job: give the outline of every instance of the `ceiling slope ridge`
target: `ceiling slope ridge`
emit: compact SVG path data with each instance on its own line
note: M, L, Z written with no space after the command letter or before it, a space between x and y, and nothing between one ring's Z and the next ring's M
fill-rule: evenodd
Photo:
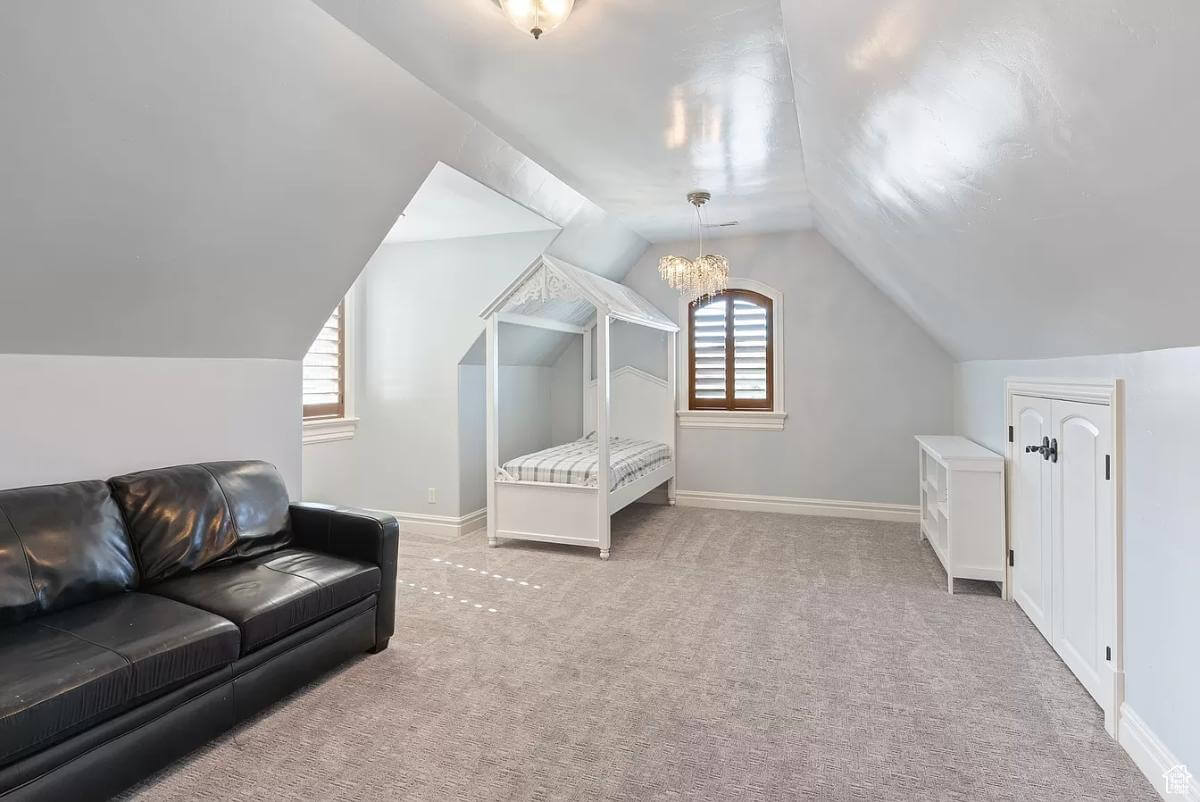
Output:
M883 275L867 268L857 254L853 253L846 239L827 222L821 195L808 179L808 164L805 131L797 89L801 76L793 62L792 37L786 34L789 29L789 14L784 0L780 0L780 13L784 27L783 41L787 57L791 79L793 107L797 129L800 137L800 164L810 199L813 228L849 263L897 307L954 361L960 361L961 357L954 347L919 309L915 303L893 282L886 281Z
M648 240L617 217L604 209L561 176L563 166L553 162L548 165L527 155L529 143L511 132L502 135L497 132L494 119L484 119L438 91L423 77L396 61L382 44L362 30L360 0L312 0L327 16L377 53L392 67L419 84L470 123L452 156L444 159L445 163L516 203L550 221L562 229L546 251L610 279L617 280L627 274L649 245ZM606 258L594 252L597 239L612 241L617 250Z
M965 359L954 343L947 340L941 329L930 320L897 283L887 280L886 276L866 267L836 227L829 224L819 204L814 201L814 228L842 257L870 283L899 309L955 362L960 362Z

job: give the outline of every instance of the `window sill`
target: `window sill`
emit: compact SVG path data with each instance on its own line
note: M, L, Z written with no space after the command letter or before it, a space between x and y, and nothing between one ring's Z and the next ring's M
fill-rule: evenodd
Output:
M314 419L303 421L303 430L302 441L304 445L352 439L355 436L359 419L355 417L348 417L344 418Z
M784 429L787 413L780 411L709 410L679 410L678 414L680 428L706 428L780 431Z

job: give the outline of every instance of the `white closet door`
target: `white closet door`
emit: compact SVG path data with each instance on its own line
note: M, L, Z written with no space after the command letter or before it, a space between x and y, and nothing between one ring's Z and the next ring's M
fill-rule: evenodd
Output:
M1111 708L1113 688L1106 662L1106 648L1112 644L1111 621L1114 606L1112 484L1106 477L1106 461L1111 453L1112 436L1108 406L1057 400L1052 403L1052 438L1057 439L1058 459L1052 470L1052 531L1054 576L1052 644L1088 691L1107 712Z
M1014 442L1011 510L1013 518L1011 529L1013 540L1012 596L1047 640L1053 644L1052 621L1052 588L1053 574L1051 524L1051 464L1038 452L1026 452L1026 446L1040 446L1045 438L1052 437L1051 425L1052 403L1049 399L1013 395L1011 420L1014 424Z

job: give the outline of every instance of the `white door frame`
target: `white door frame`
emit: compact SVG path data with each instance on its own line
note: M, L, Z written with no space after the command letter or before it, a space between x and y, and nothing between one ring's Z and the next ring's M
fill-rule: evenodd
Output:
M1113 619L1114 644L1111 665L1113 680L1112 710L1105 710L1105 728L1112 737L1117 738L1120 711L1124 698L1124 641L1123 618L1124 600L1123 565L1124 543L1124 381L1120 379L1024 378L1006 378L1004 403L1006 430L1006 548L1012 548L1013 517L1011 507L1014 452L1017 445L1012 440L1015 422L1012 418L1013 395L1031 396L1108 406L1112 435L1112 493L1114 541L1113 568L1113 609L1109 612ZM1008 586L1012 587L1012 566L1006 567Z

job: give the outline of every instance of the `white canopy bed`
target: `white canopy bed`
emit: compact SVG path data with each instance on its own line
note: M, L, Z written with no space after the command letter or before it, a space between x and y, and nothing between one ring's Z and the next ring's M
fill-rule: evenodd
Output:
M625 286L542 254L480 315L486 319L487 511L488 545L497 546L500 537L598 547L601 559L609 558L611 544L610 515L666 483L668 503L674 504L675 453L675 340L679 327L646 300ZM584 438L500 463L498 428L499 324L523 325L583 336ZM629 366L610 371L610 333L613 320L668 332L666 380ZM595 381L591 381L592 337L595 341Z

